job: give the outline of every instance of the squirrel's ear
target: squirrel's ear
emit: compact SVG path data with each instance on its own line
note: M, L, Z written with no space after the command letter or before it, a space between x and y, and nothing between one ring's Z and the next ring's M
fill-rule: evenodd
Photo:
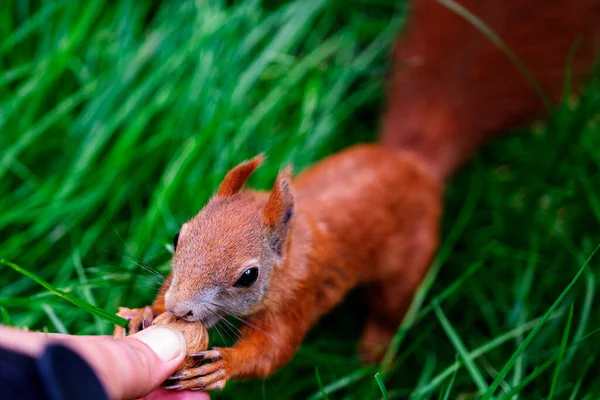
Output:
M294 198L291 186L291 179L292 171L291 167L285 167L278 175L264 211L264 220L266 225L269 230L269 237L271 248L280 258L283 254L283 248L286 240L294 210Z
M225 197L230 196L240 191L250 176L262 163L264 159L264 153L261 153L251 159L241 163L229 171L226 175L218 188L217 195Z

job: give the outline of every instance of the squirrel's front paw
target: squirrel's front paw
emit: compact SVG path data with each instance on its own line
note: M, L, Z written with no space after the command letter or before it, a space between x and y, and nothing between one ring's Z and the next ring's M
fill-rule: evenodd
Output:
M187 368L179 371L167 379L164 385L165 389L180 390L201 390L206 391L223 389L230 375L229 363L224 351L221 349L217 348L201 352L190 356L199 361L210 360L209 362L194 368Z
M147 306L143 308L131 309L124 307L119 307L119 311L117 315L129 321L128 327L124 328L120 326L115 327L113 335L116 337L125 337L128 333L133 334L150 326L155 316L151 307Z

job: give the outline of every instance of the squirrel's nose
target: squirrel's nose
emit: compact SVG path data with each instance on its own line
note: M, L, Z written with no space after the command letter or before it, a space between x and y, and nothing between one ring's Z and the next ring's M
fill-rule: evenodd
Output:
M188 301L182 300L177 301L177 300L167 294L165 297L165 306L168 311L172 314L178 317L183 318L192 317L194 314L193 310L194 308L192 304Z

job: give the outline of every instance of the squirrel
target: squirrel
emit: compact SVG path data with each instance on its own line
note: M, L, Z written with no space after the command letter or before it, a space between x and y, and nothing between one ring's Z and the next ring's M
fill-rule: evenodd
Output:
M290 362L308 331L324 314L343 301L346 292L360 284L366 288L369 313L357 350L366 364L380 361L435 254L439 240L444 188L448 180L485 142L513 128L543 117L546 109L538 94L501 50L461 15L434 0L413 0L409 18L394 47L387 102L383 113L379 142L355 145L325 158L293 178L290 166L281 169L270 192L245 188L246 179L265 161L261 154L232 168L225 176L214 195L197 215L184 224L175 238L171 272L151 307L121 311L120 315L130 320L129 333L148 327L155 316L167 311L186 321L200 321L209 328L226 314L247 320L240 330L240 338L232 347L207 349L195 355L199 366L181 370L169 379L165 386L172 389L220 390L232 379L265 378ZM487 24L527 67L542 89L554 101L560 100L569 53L573 53L571 73L575 83L584 81L600 48L600 2L595 0L552 0L523 2L519 0L462 0L459 4ZM125 329L116 327L115 336L125 335Z

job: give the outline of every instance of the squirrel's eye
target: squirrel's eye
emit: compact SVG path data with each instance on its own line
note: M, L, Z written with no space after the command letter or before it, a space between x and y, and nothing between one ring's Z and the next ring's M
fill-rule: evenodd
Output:
M180 232L176 233L173 239L173 244L175 250L177 247L179 237L179 233Z
M256 281L258 277L258 268L254 267L246 270L236 282L234 285L236 287L242 287L247 288L253 285Z

